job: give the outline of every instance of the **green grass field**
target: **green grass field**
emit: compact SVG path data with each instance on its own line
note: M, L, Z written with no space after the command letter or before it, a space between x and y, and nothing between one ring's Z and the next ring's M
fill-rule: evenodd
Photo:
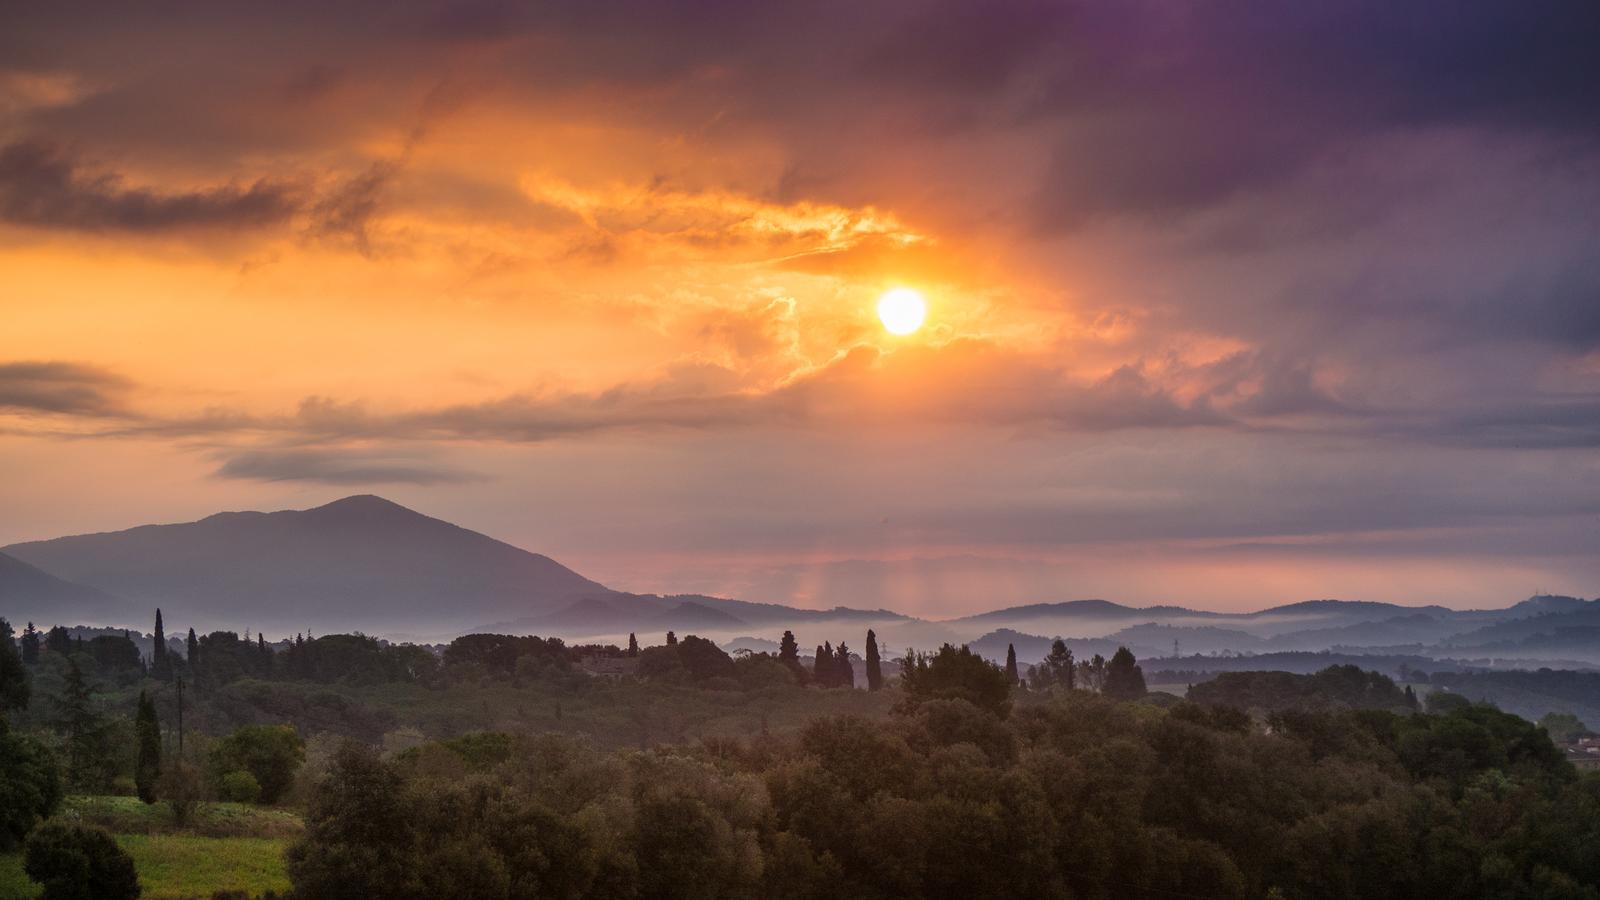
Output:
M147 900L177 900L181 898L208 898L218 890L247 891L252 897L270 891L285 893L289 888L282 852L303 827L298 817L287 811L236 804L202 804L190 824L181 830L173 827L166 805L148 806L131 797L76 796L67 798L55 819L103 827L114 833L119 844L132 856ZM0 900L18 900L37 896L37 886L24 875L21 853L0 855Z

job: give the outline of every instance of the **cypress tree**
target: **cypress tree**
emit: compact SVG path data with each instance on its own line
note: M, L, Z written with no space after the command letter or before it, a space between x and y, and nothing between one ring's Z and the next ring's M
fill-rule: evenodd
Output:
M821 687L830 687L831 679L832 651L831 646L826 644L817 646L815 653L812 676L814 681Z
M191 627L188 632L186 645L187 649L187 659L188 667L192 673L195 671L198 664L199 654L199 647L197 638L194 629Z
M164 681L171 680L171 665L166 644L162 612L157 607L153 637L154 642L152 653L152 674L156 679Z
M842 642L837 649L834 669L837 686L854 688L855 683L853 666L849 657L848 647Z
M867 634L865 658L868 687L869 691L876 691L881 689L883 685L883 679L879 649L874 631L869 629Z
M135 780L139 797L146 805L157 801L156 788L160 778L160 756L161 748L159 724L154 702L141 690L135 726L138 742L138 755L135 773Z
M1009 682L1013 686L1018 685L1020 681L1017 660L1013 643L1008 645L1005 669L1006 675Z
M628 643L627 655L630 657L637 657L639 654L639 646L635 634L630 632Z
M666 646L676 646L678 642L674 632L669 630L666 635Z
M39 656L41 640L38 631L30 620L27 624L20 641L21 657L23 662L28 665L37 664Z

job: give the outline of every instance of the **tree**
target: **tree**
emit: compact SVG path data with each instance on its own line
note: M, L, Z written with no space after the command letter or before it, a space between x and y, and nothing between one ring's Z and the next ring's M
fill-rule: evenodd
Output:
M868 687L869 691L879 691L883 685L883 679L879 647L873 630L869 629L867 635L865 658Z
M1550 738L1558 743L1569 743L1579 738L1591 735L1590 729L1574 714L1563 712L1549 712L1536 723L1549 734Z
M76 659L70 659L61 697L57 701L59 709L57 721L58 728L64 733L68 760L67 771L68 782L77 788L96 789L106 780L105 723L93 706L93 690L85 678Z
M59 823L47 823L34 829L27 840L23 869L31 880L42 883L42 900L131 900L140 896L141 890L132 859L104 829Z
M634 633L630 632L628 642L627 653L628 657L638 657L640 650L639 645L636 637Z
M159 723L154 703L145 692L140 691L136 721L136 731L138 742L138 754L135 772L135 781L139 798L148 805L157 801L157 787L161 774L160 758L161 746Z
M833 686L833 651L830 643L826 642L816 648L813 664L813 679L817 685L824 688Z
M1125 647L1119 647L1106 667L1102 693L1113 699L1128 700L1140 698L1146 694L1146 687L1141 668L1136 663L1134 655Z
M834 673L835 682L838 686L854 688L855 684L855 679L853 666L847 646L842 642L836 650Z
M1007 653L1005 667L1006 676L1010 684L1016 687L1020 682L1016 653L1013 644L1008 643Z
M154 627L153 640L151 675L156 679L162 681L170 681L172 674L172 668L165 636L163 619L161 610L157 607Z
M293 784L294 774L305 758L304 742L290 725L244 726L213 745L208 762L208 773L212 784L220 790L228 776L236 772L248 772L259 786L259 798L262 803L273 803L283 796Z
M188 669L192 673L197 673L197 668L199 661L199 643L194 629L191 627L188 632L186 644L186 661Z
M1077 669L1072 652L1061 638L1056 638L1052 643L1050 651L1039 665L1030 669L1030 680L1034 689L1048 689L1054 687L1070 690L1075 688L1077 681Z
M4 718L9 710L26 708L29 702L30 688L27 672L14 640L12 627L4 618L0 618L0 718Z
M44 645L45 650L53 654L58 654L64 656L69 655L73 649L73 644L70 632L65 627L58 625L52 627L45 636Z
M779 649L777 660L791 672L794 682L803 685L811 679L811 675L800 661L797 641L791 631L785 630L780 640Z
M62 799L62 786L58 770L49 749L33 739L12 733L4 717L0 717L0 852L7 852L16 847L35 824L53 814Z
M680 662L694 680L701 681L715 677L731 677L736 670L732 658L712 641L689 634L675 647Z
M920 654L913 650L908 650L902 669L901 683L911 707L935 699L961 699L1002 716L1009 710L1010 684L1002 670L965 646L958 649L946 642L936 654Z
M676 646L678 642L674 632L669 630L666 635L666 646Z
M40 635L31 621L27 623L20 642L21 658L25 665L37 665L39 658L41 643Z
M328 775L319 783L307 810L304 837L285 852L289 876L299 897L412 897L416 891L401 893L401 886L410 883L416 843L412 817L407 810L403 779L370 748L348 741L335 754Z

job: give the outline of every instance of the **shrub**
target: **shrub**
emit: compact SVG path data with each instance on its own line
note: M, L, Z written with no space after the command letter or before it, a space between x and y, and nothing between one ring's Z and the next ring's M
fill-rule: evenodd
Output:
M108 833L101 829L55 823L47 823L34 829L27 839L24 863L24 870L29 878L42 884L42 900L126 900L139 897L141 890L131 857L119 847Z
M222 801L242 803L256 803L261 795L261 785L251 773L241 770L236 770L221 777L218 784L218 796Z
M222 793L222 781L225 776L238 771L249 772L259 786L259 802L272 804L282 797L293 784L295 772L304 760L304 742L290 725L271 726L245 726L214 745L209 755L210 780L218 793Z
M4 720L0 718L0 851L6 851L16 846L36 823L54 812L62 797L61 779L55 762L46 747L29 738L10 733Z

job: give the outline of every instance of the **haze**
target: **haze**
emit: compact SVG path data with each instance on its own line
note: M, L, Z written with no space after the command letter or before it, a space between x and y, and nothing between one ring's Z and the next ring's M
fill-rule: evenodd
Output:
M1087 598L1238 612L1318 597L1500 608L1536 592L1592 596L1600 579L1600 28L1587 5L1475 5L1408 17L1383 4L1267 5L1227 18L1175 4L765 4L559 6L522 14L503 4L346 6L222 3L149 7L31 4L6 11L0 66L0 546L244 510L304 509L367 491L547 556L612 589L952 617L1012 604ZM920 330L897 337L878 320L877 299L895 287L919 291L928 308Z

